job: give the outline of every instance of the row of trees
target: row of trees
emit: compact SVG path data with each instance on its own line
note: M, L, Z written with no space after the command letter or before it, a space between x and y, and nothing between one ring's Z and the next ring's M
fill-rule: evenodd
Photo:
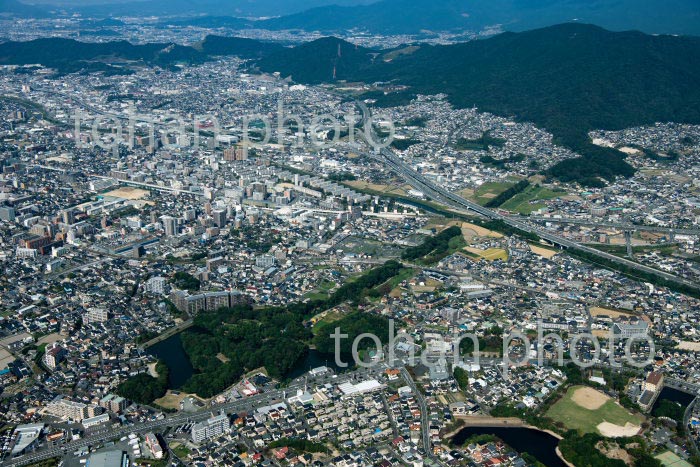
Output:
M402 253L402 258L408 260L416 260L425 257L429 255L434 256L446 253L449 249L449 242L454 237L462 235L461 228L457 226L453 226L446 229L434 236L426 238L421 244L407 249Z
M500 206L510 199L514 196L522 192L530 186L528 179L524 179L502 192L498 195L487 202L485 206L491 208L495 208Z

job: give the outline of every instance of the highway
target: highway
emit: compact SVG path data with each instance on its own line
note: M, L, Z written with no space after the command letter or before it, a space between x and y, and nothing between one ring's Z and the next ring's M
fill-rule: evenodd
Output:
M623 231L644 231L658 233L662 233L670 235L685 235L700 236L700 229L673 228L656 226L642 225L629 223L615 222L596 221L592 219L562 218L535 216L530 216L526 219L535 222L546 222L558 224L569 224L587 226L591 227L606 228ZM516 216L512 217L517 220Z
M583 245L564 237L551 232L544 228L532 225L511 216L507 216L488 208L481 206L443 188L435 184L416 172L391 151L385 147L379 154L367 155L387 164L387 167L393 170L405 179L410 185L439 202L453 208L472 211L493 220L499 220L513 227L528 233L534 234L543 239L564 248L581 251L612 262L640 271L658 276L671 282L693 288L697 288L698 284L669 273L605 252Z

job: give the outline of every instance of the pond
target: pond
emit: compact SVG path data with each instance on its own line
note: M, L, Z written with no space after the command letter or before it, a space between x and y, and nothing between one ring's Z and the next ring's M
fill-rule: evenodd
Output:
M459 431L453 438L453 442L457 445L463 444L466 440L475 435L484 435L482 434L494 435L521 454L527 452L547 467L567 467L563 460L557 455L556 450L559 440L551 434L535 429L520 427L466 427Z
M685 408L690 404L694 398L694 396L682 391L668 387L664 387L656 400L652 409L652 413L658 406L661 400L668 400L679 403L681 405Z
M194 370L184 350L179 334L176 334L145 349L147 352L165 363L169 370L168 387L171 389L179 389L192 375Z
M169 389L178 389L183 386L188 379L193 375L194 370L183 348L179 333L168 338L153 345L146 349L147 352L165 363L169 370L169 378L168 385ZM326 356L314 349L310 349L305 354L285 376L289 379L295 379L301 377L310 370L322 366L327 366L338 374L344 370L335 365L333 356Z
M299 359L293 368L287 373L286 378L291 379L299 378L312 369L324 366L328 367L336 373L341 373L344 369L339 367L335 364L334 355L324 355L314 349L309 349L303 357Z

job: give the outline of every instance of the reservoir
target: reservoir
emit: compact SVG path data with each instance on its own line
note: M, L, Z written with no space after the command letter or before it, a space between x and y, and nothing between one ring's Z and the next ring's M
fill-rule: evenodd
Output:
M193 375L193 368L183 348L179 333L176 334L147 348L147 352L165 363L169 370L168 385L169 389L178 389Z
M169 389L179 389L193 375L194 370L183 348L179 333L153 345L146 349L147 352L165 363L169 370L168 385ZM336 373L341 373L344 369L337 366L332 355L328 356L322 354L314 349L310 349L305 354L285 376L289 379L295 379L300 377L312 369L323 366L327 366Z
M566 467L566 465L557 454L556 451L559 441L557 438L545 432L533 429L521 427L466 427L459 431L453 438L453 442L457 445L463 444L466 440L475 435L481 435L486 434L496 436L515 450L522 454L526 452L533 456L540 462L548 467Z
M687 407L694 398L694 396L682 391L665 386L662 390L657 399L655 403L653 408L655 409L658 405L660 400L669 400L678 403L684 407Z

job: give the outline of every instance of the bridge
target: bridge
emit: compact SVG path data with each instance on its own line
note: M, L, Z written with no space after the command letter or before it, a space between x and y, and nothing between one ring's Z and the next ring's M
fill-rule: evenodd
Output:
M187 329L193 325L193 321L194 320L190 319L178 325L169 329L150 340L144 343L139 346L141 349L145 349L159 342L161 342Z

